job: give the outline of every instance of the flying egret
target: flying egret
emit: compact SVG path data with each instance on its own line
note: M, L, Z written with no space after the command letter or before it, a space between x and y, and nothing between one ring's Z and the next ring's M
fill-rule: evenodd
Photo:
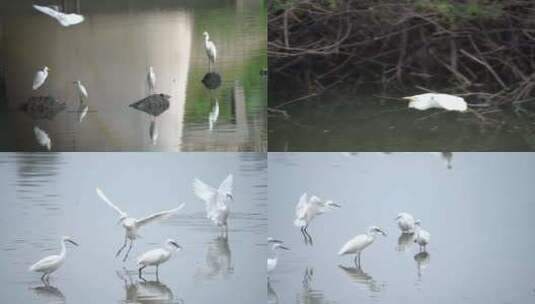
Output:
M423 229L421 227L420 221L416 221L416 232L414 240L415 244L416 242L420 247L420 251L426 251L426 246L430 241L431 236L430 233Z
M211 220L216 225L223 229L223 234L226 235L228 228L227 220L230 212L229 208L227 205L228 202L233 200L232 192L233 186L233 175L229 174L217 189L206 184L195 177L193 184L193 191L197 197L206 202L206 208L207 218Z
M466 101L462 98L457 96L445 94L428 93L417 95L405 97L402 98L410 101L408 107L413 108L419 110L426 110L432 108L440 108L445 109L450 111L454 111L465 112L468 107Z
M173 215L177 212L184 207L184 203L180 204L177 208L172 209L155 213L143 218L139 219L134 218L129 216L110 201L99 188L96 188L97 195L119 214L120 217L119 222L124 227L125 231L125 237L124 242L122 246L117 252L115 256L119 256L123 249L126 247L128 238L130 240L130 244L128 249L123 259L123 263L127 258L129 253L132 248L134 240L139 237L138 230L145 225L154 222L168 218Z
M158 279L158 273L159 265L169 260L175 251L179 251L182 247L178 245L176 241L172 239L167 239L165 243L165 247L151 250L146 252L139 256L137 260L137 264L139 268L139 278L142 279L142 271L145 267L150 266L156 266L156 276Z
M282 241L273 241L269 242L268 240L268 244L271 244L271 248L274 253L274 257L268 257L267 260L267 272L270 273L275 269L278 263L279 254L279 250L289 250L289 248L284 246Z
M417 220L415 220L413 216L411 214L404 212L402 212L398 214L398 215L395 219L398 225L398 226L403 234L410 234L414 233Z
M62 26L67 27L69 26L78 24L84 21L84 16L72 13L70 14L66 14L58 11L53 8L44 6L37 5L33 5L33 8L57 20Z
M32 86L33 90L36 90L43 85L46 80L48 76L48 72L51 70L46 66L45 66L41 69L37 70L34 77Z
M77 90L79 97L79 101L82 102L88 98L88 94L86 88L81 82L80 80L77 80L73 82Z
M45 146L50 152L52 145L51 140L48 134L43 130L37 126L34 126L33 130L37 141L41 146Z
M147 77L148 84L149 88L149 92L152 93L154 92L154 90L156 82L156 75L152 66L151 67L150 65L149 70Z
M386 237L387 234L380 228L376 226L371 226L366 234L361 234L356 236L352 239L345 243L339 251L337 255L348 255L355 254L354 262L357 267L360 267L360 258L361 252L375 241L377 235L381 234Z
M315 216L332 210L336 208L340 208L340 205L337 204L330 200L325 201L314 195L309 198L305 192L300 198L296 206L295 212L296 218L294 221L294 225L300 228L301 232L305 238L305 242L310 242L312 245L312 239L310 235L307 230L310 223Z
M209 35L206 31L202 34L204 35L205 43L205 47L206 53L208 57L209 63L209 72L213 71L212 70L212 64L214 64L215 65L217 54L216 46L215 45L210 39Z
M61 240L61 251L59 255L53 255L43 258L31 266L29 267L29 271L44 273L43 274L40 279L44 282L48 281L50 274L55 271L60 267L61 267L66 257L66 241L77 246L79 245L69 237L63 236ZM46 281L44 280L46 276Z

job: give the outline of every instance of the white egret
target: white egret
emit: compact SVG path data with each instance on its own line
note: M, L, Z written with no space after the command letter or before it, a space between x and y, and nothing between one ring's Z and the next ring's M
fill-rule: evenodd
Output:
M398 215L395 219L398 225L398 226L403 234L410 234L414 233L417 220L415 220L413 216L411 214L404 212L402 212L398 214Z
M137 260L137 264L139 268L139 278L143 279L142 276L142 271L145 267L150 266L156 266L156 276L158 279L158 273L159 265L169 260L175 251L179 251L181 248L174 239L167 239L165 243L165 247L151 250L146 252L139 256Z
M224 234L226 235L228 228L227 221L230 211L227 203L233 200L232 192L233 186L233 175L229 174L217 189L204 183L195 177L193 184L193 191L197 197L206 202L206 208L207 218L211 220L216 225L223 229Z
M153 94L156 82L156 75L152 66L150 66L149 69L149 71L147 75L147 79L149 88L149 92Z
M77 80L73 82L77 90L79 96L79 100L80 102L84 102L84 100L87 100L88 96L87 90L85 86L78 80Z
M305 192L300 198L295 210L296 218L294 221L294 226L299 227L305 239L305 242L309 242L312 243L312 239L310 235L307 230L308 227L313 218L316 216L340 207L341 206L330 200L325 201L314 195L309 198Z
M50 152L52 145L51 140L48 134L43 130L37 126L34 126L33 130L37 141L41 146L45 146Z
M380 228L376 226L371 226L366 234L361 234L356 236L352 239L345 243L339 251L337 255L348 255L355 254L354 262L356 266L360 267L360 258L361 252L375 241L377 235L381 234L386 237L386 233Z
M271 243L271 248L274 253L274 256L270 257L267 258L267 272L270 273L275 269L278 263L279 254L279 250L288 250L290 249L284 246L282 241L278 241L276 242L269 242L267 243Z
M445 109L450 111L454 111L465 112L468 107L466 101L462 98L457 96L445 94L428 93L417 95L405 97L402 98L410 101L408 107L413 108L419 110L426 110L432 108L440 108Z
M209 63L209 72L213 71L212 70L212 64L214 64L215 65L217 54L216 46L215 45L210 39L209 35L206 31L202 34L204 35L205 43L205 47L206 53L208 57Z
M121 248L116 252L116 257L120 255L121 251L125 248L127 244L127 240L130 240L130 244L128 249L122 261L126 261L129 253L132 248L134 240L139 237L138 230L145 225L154 222L168 218L173 215L177 212L184 207L184 203L180 204L177 208L172 209L155 213L143 218L139 219L134 218L129 216L110 201L99 188L96 188L96 191L99 197L118 213L120 217L119 221L125 230L125 237L124 242Z
M53 255L43 258L31 266L29 267L29 271L44 273L43 274L40 279L45 283L45 276L48 281L48 279L50 274L55 271L60 267L61 267L66 257L66 241L77 246L79 245L69 237L63 236L61 240L61 251L59 255Z
M84 21L84 16L72 13L70 14L66 14L58 11L53 8L44 6L37 5L33 5L33 8L57 20L62 26L67 27L69 26L78 24Z
M416 221L416 232L414 240L415 244L416 242L420 247L420 251L426 251L426 246L430 241L431 236L430 233L423 229L421 227L420 221Z
M34 77L32 86L33 90L36 90L43 85L46 80L48 76L48 72L51 70L46 66L45 66L41 69L37 70Z

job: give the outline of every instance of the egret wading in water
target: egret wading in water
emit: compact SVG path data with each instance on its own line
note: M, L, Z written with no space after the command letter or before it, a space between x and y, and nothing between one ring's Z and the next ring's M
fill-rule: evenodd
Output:
M312 219L316 216L340 207L341 206L330 200L324 201L316 196L311 196L309 199L305 192L300 198L296 206L295 212L296 216L294 223L295 226L300 228L301 232L302 233L306 244L312 244L312 238L307 229Z
M149 70L147 77L148 84L149 88L149 92L152 94L154 91L156 83L156 75L152 66L151 67L150 65Z
M415 220L413 216L411 214L404 212L402 212L398 214L398 215L395 219L396 223L397 222L398 226L403 234L411 234L415 232L416 224L420 220Z
M80 103L83 103L88 98L88 94L86 89L84 85L78 80L77 80L72 83L75 85L79 98Z
M43 258L31 266L29 267L29 271L37 272L42 273L41 280L46 283L49 279L49 275L60 267L61 267L65 260L66 256L66 243L68 242L78 247L78 244L69 237L63 236L61 240L61 251L59 255L53 255Z
M34 77L32 86L33 90L36 90L43 85L47 78L50 70L47 66L45 66L41 69L37 70Z
M409 100L408 108L413 108L419 110L426 110L432 108L440 108L451 111L456 111L463 112L467 111L468 107L466 102L463 98L456 96L447 94L429 93L417 95L407 97L403 97L403 99Z
M150 266L156 266L156 277L158 281L158 275L159 265L169 260L175 251L179 251L182 247L173 239L167 239L165 243L165 247L151 250L146 252L139 256L137 260L137 264L139 268L139 278L142 279L142 271L145 267Z
M280 250L289 250L289 248L288 248L283 245L283 241L272 239L274 238L268 238L268 245L271 245L271 249L274 253L273 257L268 257L267 260L267 272L270 273L275 269L278 263L279 254Z
M41 129L37 126L34 126L33 130L37 141L41 146L45 146L50 152L52 145L51 140L49 136L45 131Z
M222 229L223 235L225 238L228 233L228 226L227 221L230 211L228 206L228 202L233 201L232 191L233 187L233 175L229 174L217 189L208 185L196 178L193 183L193 191L197 197L198 197L206 203L206 208L207 218L211 220L215 224Z
M37 5L33 5L33 8L57 20L62 26L67 27L69 26L78 24L84 21L84 17L82 15L74 14L75 13L67 14L63 13L51 7Z
M115 256L118 257L127 244L127 240L130 240L130 244L128 249L123 259L123 263L128 257L128 255L132 248L134 240L139 237L138 230L145 225L151 223L161 220L166 219L175 214L184 207L184 203L180 204L177 208L172 209L155 213L143 218L139 219L134 218L129 216L110 201L99 188L96 188L97 195L119 214L120 218L119 221L125 230L125 235L124 242L122 246L117 252Z
M387 234L380 228L376 226L371 226L366 234L361 234L356 236L352 239L345 243L339 251L337 255L350 255L355 254L354 262L357 267L360 267L360 260L361 252L370 245L374 242L378 234L380 234L386 237Z
M209 63L209 72L213 71L212 70L212 65L215 65L217 54L216 46L215 45L210 39L208 32L205 31L203 34L204 36L204 41L206 53L208 57Z
M420 251L426 251L426 246L430 241L431 236L430 233L425 230L421 228L421 224L419 220L416 223L416 231L415 235L414 242L418 244L419 246Z

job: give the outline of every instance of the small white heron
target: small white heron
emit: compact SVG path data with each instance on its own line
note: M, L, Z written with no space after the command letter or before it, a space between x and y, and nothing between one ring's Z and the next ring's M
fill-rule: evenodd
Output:
M45 146L50 152L52 145L51 140L48 134L43 130L37 126L34 126L33 130L37 141L41 146Z
M55 271L60 267L61 267L66 257L66 242L68 242L78 246L76 242L69 237L63 236L61 240L61 251L59 255L53 255L43 258L31 266L29 267L29 271L43 273L41 280L46 283L45 278L48 281L50 274Z
M404 212L400 212L395 219L396 223L397 222L398 226L403 234L410 234L414 233L416 225L416 223L420 220L415 220L413 216L411 214Z
M215 65L217 54L216 46L215 45L210 39L208 32L205 31L203 34L204 36L204 40L206 53L208 57L209 63L209 72L213 71L212 70L212 64Z
M99 188L96 188L97 195L119 214L120 218L118 223L121 223L125 230L125 235L124 242L121 248L116 252L116 257L120 255L120 254L127 244L127 240L130 240L130 244L128 249L122 261L126 261L129 253L132 248L134 240L139 237L138 230L145 225L154 222L168 218L176 213L184 207L184 203L180 204L177 208L172 209L155 213L143 218L139 219L134 218L129 216L110 201Z
M380 228L376 226L371 226L366 234L361 234L356 236L352 239L345 243L339 251L337 255L350 255L355 254L354 262L356 266L360 266L360 260L361 252L375 241L377 235L381 234L386 237L387 234Z
M35 90L36 90L43 85L47 78L50 70L47 66L44 66L44 67L36 71L33 81L32 87L34 91Z
M420 221L417 221L416 226L416 232L414 240L414 242L418 244L420 248L420 251L426 251L426 246L430 241L431 236L430 233L425 230L421 228L421 224Z
M283 241L271 239L271 241L268 237L268 245L270 244L271 245L271 249L274 253L275 254L271 257L267 257L267 272L270 273L275 269L278 263L279 254L279 250L289 250L289 248L283 245Z
M307 193L303 193L300 198L296 206L295 212L296 218L294 221L294 226L299 227L305 239L305 242L309 242L312 243L312 239L310 235L307 230L308 227L313 218L316 216L340 207L339 205L330 200L325 201L314 195L308 198Z
M149 71L147 75L147 79L150 93L153 93L155 88L156 82L156 75L152 66L150 66L149 69Z
M156 266L156 277L158 278L159 265L169 260L175 251L179 251L182 247L173 239L167 239L165 243L165 247L151 250L146 252L139 256L137 260L137 264L139 268L139 278L143 279L142 276L142 271L145 267L150 266Z
M82 84L80 80L77 80L73 82L77 90L79 98L79 100L81 103L88 99L88 95L87 90L85 86Z
M78 24L84 21L84 17L82 15L74 14L75 13L67 14L63 13L51 7L37 5L33 5L33 8L57 20L62 26L67 27L69 26Z
M468 108L466 101L462 98L457 96L446 94L428 93L417 95L405 97L402 98L410 101L408 107L413 108L419 110L426 110L432 108L440 108L445 109L450 111L454 111L465 112Z
M193 184L193 191L197 197L198 197L206 203L206 208L207 218L219 227L223 229L223 234L226 235L228 228L227 220L230 212L230 210L227 203L233 200L232 192L233 186L233 175L229 174L217 189L204 183L195 177Z

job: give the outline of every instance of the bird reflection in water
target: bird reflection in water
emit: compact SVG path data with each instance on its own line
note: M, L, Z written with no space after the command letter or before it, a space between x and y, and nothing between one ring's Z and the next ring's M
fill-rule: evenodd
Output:
M184 303L182 299L175 299L173 292L168 286L158 280L154 281L150 281L142 280L138 281L132 278L132 274L135 274L135 271L131 272L124 269L121 271L116 272L119 278L124 281L125 295L125 299L121 302L126 303L150 303L173 304L178 303L182 304Z
M368 287L369 291L376 293L384 290L385 284L379 284L374 280L372 276L365 272L363 270L360 266L358 267L349 267L338 265L339 268L354 282L362 286Z
M447 169L452 169L452 163L453 153L451 152L428 152L431 154L435 156L439 157L443 160L445 165L446 165Z
M233 273L233 269L231 255L231 250L228 243L228 238L223 236L218 236L210 242L208 247L206 255L206 266L199 271L198 275L204 279L208 280L220 278L224 279Z
M271 285L271 281L269 277L268 276L267 283L267 303L270 304L277 304L279 303L279 299L278 295Z
M401 233L398 239L398 246L396 247L397 251L403 252L410 248L413 244L414 238L414 233Z
M132 104L129 106L135 109L149 114L150 118L149 132L149 136L153 145L156 145L158 138L159 131L158 133L157 119L160 115L169 109L171 96L164 94L152 94L147 97Z
M312 303L331 303L325 297L322 291L312 288L312 284L314 273L313 268L307 266L303 277L302 286L302 291L300 295L297 300L297 303L309 304Z
M65 297L59 288L53 286L49 284L45 284L42 286L40 286L32 288L31 289L34 293L40 300L40 302L45 303L65 303L66 301Z
M430 262L430 256L428 252L424 251L417 253L414 257L415 262L416 260L417 268L418 280L421 280L422 272L429 264Z
M216 122L217 122L219 115L219 103L217 97L213 97L212 99L212 93L211 95L211 110L208 117L209 126L209 130L212 131Z
M51 96L33 96L28 99L28 101L20 106L19 109L27 114L34 122L34 127L33 129L36 140L40 145L45 147L51 151L52 141L46 130L43 128L39 122L45 120L52 120L61 112L66 109L66 103L61 103Z

